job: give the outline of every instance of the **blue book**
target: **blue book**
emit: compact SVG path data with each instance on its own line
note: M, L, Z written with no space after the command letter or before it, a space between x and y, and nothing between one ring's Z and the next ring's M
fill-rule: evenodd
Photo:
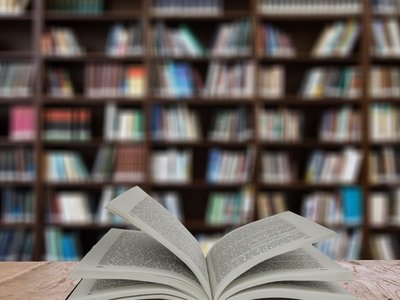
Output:
M350 225L359 225L362 223L363 215L363 195L362 191L360 187L352 186L354 187L345 187L341 189L341 194L342 204L344 219L344 223Z
M220 151L216 149L212 149L211 151L210 149L210 154L208 164L207 177L207 181L210 182L214 182L217 180L218 176L218 169L219 161L221 157L221 155Z
M156 105L154 105L152 109L152 114L151 127L152 131L153 139L158 140L162 138L162 115L160 106Z
M64 233L62 236L62 256L64 260L69 261L73 260L73 251L72 246L73 248L72 239L71 241L72 238L70 234L68 234Z

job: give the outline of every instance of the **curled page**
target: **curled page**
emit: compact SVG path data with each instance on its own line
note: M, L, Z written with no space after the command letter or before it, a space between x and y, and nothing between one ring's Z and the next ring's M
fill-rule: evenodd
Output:
M286 212L257 221L244 226L233 231L222 238L212 247L207 257L207 261L214 298L218 299L225 288L235 279L248 270L262 262L270 258L328 238L334 236L335 232L308 220L291 212Z
M204 289L208 297L212 299L207 267L206 261L199 245L197 241L179 220L178 220L159 203L138 187L134 187L128 191L111 201L107 206L108 210L122 217L163 245L185 263L195 275Z

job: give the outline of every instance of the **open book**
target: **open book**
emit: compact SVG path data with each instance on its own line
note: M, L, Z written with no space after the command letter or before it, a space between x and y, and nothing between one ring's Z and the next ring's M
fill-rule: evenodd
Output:
M334 236L334 232L293 213L286 212L250 223L227 234L216 243L205 258L197 241L183 225L161 205L138 187L134 187L110 202L107 206L108 210L124 218L141 231L132 230L112 229L98 242L71 272L70 276L74 278L83 278L75 289L70 295L68 299L190 299L227 300L280 298L311 299L355 299L340 286L340 280L351 280L351 274L316 249L312 244Z

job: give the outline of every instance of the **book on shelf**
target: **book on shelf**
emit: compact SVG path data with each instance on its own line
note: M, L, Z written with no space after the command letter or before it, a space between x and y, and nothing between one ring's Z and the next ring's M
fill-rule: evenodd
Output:
M368 201L368 211L369 225L375 226L400 225L400 189L396 189L390 192L374 192L370 194Z
M107 103L104 112L104 122L103 135L106 141L143 141L144 137L144 129L145 123L142 109L132 108L123 108L119 107L114 103Z
M106 54L112 56L120 57L129 56L142 55L144 51L144 47L143 26L141 22L137 22L136 24L131 24L126 26L120 22L116 24L111 28L107 38L106 50Z
M32 96L33 90L34 76L35 70L34 66L30 63L0 63L0 98L24 97L28 97Z
M230 109L218 110L214 116L212 126L208 133L208 138L210 141L225 142L239 142L248 141L252 138L253 134L252 126L251 122L250 111L242 107L234 109Z
M83 55L85 52L84 48L81 46L74 32L71 28L65 27L49 27L43 34L41 42L42 54L48 56L73 57Z
M105 181L109 180L120 181L129 181L140 182L144 180L146 171L146 148L142 145L121 145L114 147L107 145L101 146L96 155L91 176L94 181Z
M307 166L306 173L306 182L311 183L316 183L327 184L332 183L336 184L338 183L349 184L353 183L358 179L362 161L362 154L359 150L352 148L346 148L341 151L327 151L317 150L312 153Z
M334 232L293 213L286 212L254 222L233 231L216 242L205 258L197 241L177 219L158 203L139 188L135 187L112 201L106 206L110 211L121 216L142 231L111 229L92 249L70 273L71 278L83 278L68 299L88 299L92 297L101 297L108 299L119 297L179 298L188 299L253 299L270 297L316 299L354 299L341 286L339 281L352 279L350 273L321 253L312 244L334 236ZM291 281L282 283L282 278Z
M36 117L34 108L30 105L15 105L10 108L9 115L9 136L10 140L15 141L29 141L33 140L36 136Z
M93 63L95 64L88 64L85 69L85 96L92 98L116 98L120 97L125 98L139 98L144 96L146 92L146 86L147 78L145 66L130 64L129 65L115 64Z
M292 39L288 32L272 24L267 23L261 25L259 31L259 37L260 53L265 56L270 57L292 57L296 56L296 49Z
M282 184L294 182L296 179L297 168L293 162L290 158L288 153L281 151L277 152L267 151L263 151L261 158L261 166L262 168L261 173L262 183Z
M184 62L176 62L170 61L168 62L155 64L152 69L154 70L152 78L153 82L152 88L156 96L160 97L187 98L192 98L199 95L204 85L203 80L198 70L194 68L191 64Z
M289 141L291 142L300 140L302 134L302 130L304 117L302 112L296 110L283 108L281 109L262 109L259 113L258 125L259 133L259 138L264 141Z
M400 136L400 127L397 120L399 119L400 115L400 111L398 106L390 104L384 103L375 103L370 105L369 112L369 127L370 139L375 142L379 142L392 141L398 140Z
M399 155L398 151L390 147L384 147L380 149L370 152L369 157L369 179L374 183L397 183L400 178L400 164Z
M322 99L326 97L333 98L338 98L353 99L361 96L361 89L362 83L360 70L356 67L347 67L343 68L331 67L314 67L307 71L300 90L300 95L305 98L314 99Z
M236 226L249 223L253 219L254 205L254 191L252 187L246 186L242 190L234 192L214 192L210 194L206 210L205 223L210 226Z
M197 113L186 106L178 105L179 106L162 107L158 105L154 105L152 108L152 136L154 140L175 141L196 141L200 140L202 135L200 119Z
M361 31L361 26L357 21L353 20L347 21L337 21L325 26L325 27L318 38L316 43L311 51L313 57L346 57L350 56L353 52L360 35Z
M286 72L284 66L278 65L274 65L276 66L263 67L259 69L259 93L261 97L266 98L283 98L285 94L286 80Z
M362 236L362 232L359 230L355 230L352 232L348 232L344 230L338 230L336 237L317 243L316 247L323 253L332 259L337 260L359 260L361 255Z
M384 19L377 18L373 20L372 28L373 40L373 44L374 54L377 56L400 56L400 29L399 25L398 20L394 18Z
M48 221L52 223L69 224L79 224L92 223L93 217L89 196L87 193L78 191L56 191L58 192L50 193L49 195L47 211L47 217Z
M92 112L90 109L82 108L47 108L44 112L44 139L51 141L89 141L92 137L91 129L92 125Z
M400 69L396 67L372 66L370 69L369 93L372 98L385 98L394 97L392 98L400 97Z
M29 0L2 0L4 1L0 1L0 16L3 15L20 15L26 12L31 1Z
M399 251L400 251L399 247L398 236L392 234L384 233L379 234L373 234L370 238L369 242L372 255L373 259L378 260L397 260Z
M33 234L30 230L14 229L5 229L0 231L0 261L32 261L33 245L34 241L33 238Z
M75 261L81 259L81 248L80 241L78 233L74 232L64 232L61 229L53 227L47 227L44 232L45 250L45 259L49 261Z
M177 184L189 183L192 179L192 152L188 150L166 149L168 150L161 150L153 151L151 158L151 177L154 182L159 183L179 183Z
M69 70L66 68L57 67L53 67L48 69L47 74L47 79L48 93L51 97L62 98L73 98L75 94L75 89L71 77Z
M109 185L107 185L102 188L99 204L96 211L95 220L97 224L101 224L110 225L110 224L123 225L127 224L125 220L119 216L113 214L108 211L106 207L111 200L116 197L122 194L128 190L128 188L121 186L114 187Z
M152 197L164 207L177 219L182 222L184 221L184 215L182 199L178 193L176 192L169 191L167 192L154 192L152 193Z
M141 182L145 180L145 168L146 170L145 158L146 148L142 145L134 145L132 146L118 146L116 149L116 156L114 173L113 178L115 181L132 182Z
M255 84L255 64L251 61L247 61L231 64L223 62L211 62L208 68L203 93L204 98L227 97L234 99L237 98L251 98L254 94Z
M362 224L363 220L363 202L362 191L360 187L345 187L336 192L326 192L318 191L308 195L303 199L301 210L302 211L301 215L315 222L326 225L339 225L343 224L353 226Z
M88 169L79 152L75 151L52 150L45 153L44 161L45 161L46 178L48 182L81 182L90 180Z
M316 15L333 14L344 15L361 14L363 6L363 1L359 0L339 0L335 1L303 0L299 0L295 1L291 0L283 0L279 1L273 0L260 0L258 6L259 11L264 15Z
M255 148L250 147L246 150L223 150L215 148L210 149L208 157L206 176L206 180L208 183L221 184L227 183L229 184L244 183L252 181L255 164Z
M36 175L36 165L33 150L29 148L19 147L17 148L9 148L0 150L0 182L18 181L25 182L32 182Z
M323 113L321 123L319 129L319 136L320 140L325 141L335 141L339 142L348 141L360 141L362 133L361 122L361 115L359 110L348 107L343 107L339 109L328 109Z
M206 16L210 15L215 16L222 14L224 7L224 0L204 0L200 1L182 0L176 0L172 1L168 0L153 0L152 10L153 14L157 16L164 16L162 15L171 16L183 15L194 16Z
M176 27L172 27L161 21L159 21L152 27L152 51L155 56L184 57L202 57L206 54L206 50L204 46L197 36L196 36L191 28L186 24L182 24Z
M251 27L251 23L249 19L240 19L242 20L228 22L220 24L218 27L214 41L210 51L210 56L246 56L251 54L252 48L252 39L253 39Z
M399 12L400 12L400 2L397 0L373 0L375 1L371 1L373 13L387 15L394 15Z
M20 223L29 223L34 221L34 201L35 201L33 192L30 190L20 190L9 188L5 188L0 191L1 207L1 222L9 224Z
M257 213L258 219L261 219L272 216L276 214L282 213L288 210L287 198L283 192L279 192L273 191L275 192L263 192L258 194L257 201Z
M99 14L104 12L104 0L53 0L48 2L48 9L53 12L62 13L87 14Z

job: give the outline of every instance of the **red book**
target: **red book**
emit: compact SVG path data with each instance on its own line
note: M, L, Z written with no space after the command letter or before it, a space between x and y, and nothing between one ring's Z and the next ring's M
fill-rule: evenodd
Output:
M24 105L26 106L14 106L10 109L9 118L9 136L11 140L31 140L35 138L35 114L34 109L30 106Z

